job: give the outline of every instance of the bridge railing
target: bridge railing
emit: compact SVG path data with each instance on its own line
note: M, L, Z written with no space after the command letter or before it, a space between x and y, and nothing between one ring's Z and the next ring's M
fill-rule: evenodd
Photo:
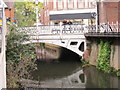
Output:
M88 26L80 24L78 25L61 25L63 26L57 25L41 25L37 28L38 27L22 27L16 28L20 31L22 31L26 33L27 34L37 35L42 34L77 34L92 33L118 33L119 31L120 24L103 24L97 25L97 28L96 25L86 25Z
M75 33L73 34L77 33L82 34L84 33L86 29L85 30L85 25L61 25L63 26L57 25L42 25L37 28L38 27L18 27L17 30L22 31L28 34L58 34L63 33L64 34L68 34L73 33L71 34Z
M96 29L96 25L90 25L86 26L87 32L84 33L119 33L120 31L119 32L120 28L119 29L120 25L120 24L101 24L97 26L97 27Z

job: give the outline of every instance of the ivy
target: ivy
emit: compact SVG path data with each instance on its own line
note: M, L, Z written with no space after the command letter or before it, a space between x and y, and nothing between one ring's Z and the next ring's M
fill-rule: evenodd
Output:
M106 42L100 41L100 46L99 53L97 61L97 68L101 70L106 72L110 72L111 68L110 70L110 60L111 46L110 44L107 40Z
M120 71L119 69L116 73L117 76L120 76Z

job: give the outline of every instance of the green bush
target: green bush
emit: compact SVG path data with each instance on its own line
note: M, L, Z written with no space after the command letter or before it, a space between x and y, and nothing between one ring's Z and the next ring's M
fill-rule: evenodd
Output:
M100 41L100 46L99 53L97 61L97 68L101 70L106 72L110 72L110 56L111 50L111 46L109 42L106 42Z
M116 73L117 76L120 76L120 71L119 69Z
M22 78L31 78L30 75L30 71L34 71L32 70L36 69L35 59L36 57L35 51L35 47L34 44L23 44L23 41L24 43L27 39L28 41L29 36L28 36L23 33L19 32L16 29L15 31L15 27L11 27L10 29L9 27L9 34L7 36L6 52L7 66L7 87L10 88L16 88L20 87L19 79L20 80Z

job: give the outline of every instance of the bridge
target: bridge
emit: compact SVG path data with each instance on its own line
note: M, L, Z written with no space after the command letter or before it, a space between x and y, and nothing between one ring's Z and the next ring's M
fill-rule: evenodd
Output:
M46 43L58 45L62 47L66 48L76 53L81 56L82 56L85 49L86 49L86 45L85 38L84 34L87 29L85 29L85 25L66 25L62 26L58 25L42 25L44 26L34 27L21 27L17 28L18 31L23 32L28 35L30 36L29 40L25 42L25 44L30 43L34 43L38 42L42 43Z
M38 27L19 27L16 29L20 32L22 32L30 36L29 40L25 42L24 43L24 44L31 43L35 43L39 42L42 43L46 43L58 45L62 47L66 48L76 53L81 56L83 55L84 51L85 49L86 51L86 41L85 36L93 36L91 37L98 36L109 36L113 37L113 34L114 36L116 32L118 35L118 28L117 24L102 24L96 27L96 25L87 25L79 24L77 25L41 25Z

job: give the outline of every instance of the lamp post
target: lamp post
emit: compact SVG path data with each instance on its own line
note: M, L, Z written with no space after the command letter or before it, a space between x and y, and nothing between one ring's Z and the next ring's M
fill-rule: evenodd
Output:
M38 30L38 22L39 24L38 15L38 0L35 0L36 8L36 26Z
M1 10L2 16L2 34L1 41L2 45L1 46L0 59L0 89L5 88L6 88L6 53L5 55L6 47L6 41L5 37L6 33L6 25L5 12L4 4L2 2L2 9L0 6L0 8L2 11Z

